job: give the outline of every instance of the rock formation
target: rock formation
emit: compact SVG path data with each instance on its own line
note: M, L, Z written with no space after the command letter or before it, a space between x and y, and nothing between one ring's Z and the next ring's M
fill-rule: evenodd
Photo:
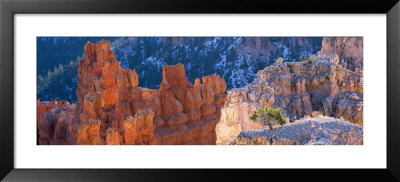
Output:
M219 120L220 116L220 110L225 101L225 97L224 93L226 89L225 81L216 75L206 76L202 78L203 84L197 78L194 85L190 84L185 77L185 71L183 65L178 64L174 67L170 66L163 67L163 79L158 93L160 96L161 111L159 115L155 115L155 123L157 123L155 134L158 143L167 144L215 144L216 140L215 127Z
M70 137L72 132L72 128L71 128L73 120L73 115L75 108L76 104L70 104L67 102L58 101L44 102L40 102L38 99L37 104L37 144L67 144L71 142L71 138Z
M184 65L179 64L175 66L165 66L162 73L163 77L159 91L137 87L139 81L135 70L121 69L119 62L114 60L114 55L110 50L110 44L106 41L101 41L96 44L87 43L84 48L85 58L79 63L78 74L78 88L76 92L79 102L70 107L66 104L61 107L57 107L38 101L38 144L78 144L87 145L104 144L113 145L126 144L130 145L147 144L215 144L216 140L215 128L221 115L220 111L226 100L225 92L226 88L225 81L217 75L206 76L202 78L202 84L198 78L193 86L186 78Z
M336 54L339 56L340 64L344 67L353 71L357 68L359 69L363 69L363 37L326 37L328 38L323 38L321 50L322 55L323 54Z
M235 144L254 144L253 139L249 140L245 131L260 129L264 126L250 120L250 115L257 109L265 107L280 107L288 123L281 131L307 131L303 128L310 125L298 123L300 118L327 116L339 118L358 125L338 123L337 125L332 122L313 122L312 126L317 125L323 128L316 133L317 139L311 135L303 135L311 140L284 139L284 135L273 135L265 140L256 139L261 144L341 144L362 144L362 129L361 140L357 139L359 129L363 124L363 84L362 55L362 38L324 38L321 51L302 62L286 62L281 58L274 64L259 71L255 80L245 87L232 89L225 95L226 85L225 80L216 75L205 76L201 79L196 79L192 85L186 77L184 65L164 66L162 70L162 80L158 90L138 87L139 79L135 70L122 69L111 51L109 42L101 41L96 44L87 43L84 48L84 59L79 62L77 96L78 100L76 104L58 101L45 102L37 101L37 112L38 144L120 145L122 144L131 145L214 144L229 144L233 139ZM343 133L329 134L331 125L343 129ZM351 141L339 137L346 136L349 132L355 139ZM355 134L347 130L348 127L357 129ZM260 40L256 39L258 50L262 45ZM241 137L237 138L239 132Z
M261 129L253 131L243 131L229 144L238 145L363 145L363 128L359 125L350 123L342 120L328 117L316 117L318 118L304 119L304 118L293 123L286 125L285 127L277 128L273 130L265 129Z
M221 120L217 126L217 144L228 144L232 140L242 131L247 131L257 129L263 126L250 120L250 115L256 110L265 107L280 107L288 123L293 122L297 119L311 116L313 112L318 112L326 116L330 116L343 119L363 126L363 71L356 66L354 71L348 69L342 66L339 61L340 57L336 54L326 54L322 51L317 54L310 56L308 60L303 62L283 62L279 58L276 63L261 70L257 73L257 77L251 84L241 88L233 89L229 90L227 101L222 110ZM321 49L328 50L326 46ZM346 52L352 52L351 49Z
M141 90L138 86L138 78L135 70L121 69L119 62L114 60L114 55L110 50L108 42L104 41L97 44L86 44L85 48L85 58L79 63L78 74L78 87L76 91L78 99L76 113L77 125L81 127L76 131L84 137L88 132L93 130L92 135L96 130L100 138L98 143L94 141L87 143L88 140L81 138L83 140L77 140L77 144L101 144L107 139L107 129L123 134L124 121L130 116L134 116L139 111L145 109L147 99L143 99Z

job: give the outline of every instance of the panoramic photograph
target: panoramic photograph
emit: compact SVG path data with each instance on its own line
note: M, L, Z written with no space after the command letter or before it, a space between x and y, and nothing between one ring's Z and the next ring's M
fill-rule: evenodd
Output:
M37 145L363 145L363 37L37 37L36 109L37 113Z

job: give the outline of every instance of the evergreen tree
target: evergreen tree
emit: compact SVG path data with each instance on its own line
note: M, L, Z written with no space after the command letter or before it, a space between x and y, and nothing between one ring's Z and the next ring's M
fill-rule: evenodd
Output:
M255 111L250 117L250 119L256 122L263 123L264 125L268 125L271 130L273 130L272 125L275 123L282 125L286 123L286 121L281 112L281 110L279 107L276 109L275 109L267 107L266 108L262 108Z

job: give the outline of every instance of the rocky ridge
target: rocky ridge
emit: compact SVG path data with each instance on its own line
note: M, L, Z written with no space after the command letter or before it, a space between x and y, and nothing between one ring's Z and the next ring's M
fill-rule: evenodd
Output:
M78 75L78 87L76 92L78 99L77 104L65 104L62 108L43 102L38 101L38 113L38 144L81 144L85 145L102 144L118 145L125 144L215 144L216 139L215 126L218 122L221 114L220 110L226 99L225 93L226 82L217 75L206 76L202 78L202 82L197 78L193 86L186 78L184 66L180 64L174 66L165 66L162 73L163 79L158 90L147 89L138 87L138 77L135 70L121 68L118 61L114 61L114 55L110 50L110 44L106 41L102 41L96 44L87 43L84 48L85 56L83 60L79 62Z
M255 123L250 120L250 115L256 110L265 107L280 107L288 123L294 122L297 118L309 117L313 115L321 115L330 116L343 119L363 126L363 70L356 66L353 71L343 66L340 62L340 57L336 54L328 54L325 50L329 50L325 43L321 51L316 54L309 57L310 61L300 62L283 62L279 58L276 63L261 70L257 74L257 78L250 84L244 87L229 90L227 101L221 111L222 112L221 119L216 128L217 134L217 144L228 144L242 131L248 131L258 129L262 127L259 123ZM324 39L323 42L327 42L331 39Z
M317 118L301 119L282 127L273 130L265 129L260 129L252 131L243 131L229 144L236 145L363 145L363 128L357 124L353 124L343 120L329 117L315 117Z

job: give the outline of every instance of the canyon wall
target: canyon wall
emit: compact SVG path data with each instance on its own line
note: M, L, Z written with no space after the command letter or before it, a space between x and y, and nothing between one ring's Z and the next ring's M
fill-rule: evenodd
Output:
M262 128L263 126L250 120L250 115L256 110L265 107L280 107L288 123L293 122L300 118L321 115L330 116L343 119L362 126L363 124L363 70L359 68L360 64L355 64L354 71L345 67L340 62L340 56L331 52L336 48L330 49L327 45L333 45L336 47L336 43L328 43L331 39L324 39L322 51L315 55L309 57L309 61L299 62L284 62L280 59L274 64L265 68L257 73L257 77L251 84L241 88L233 89L229 90L227 101L221 111L222 112L221 119L217 126L217 144L229 144L242 131L247 131ZM362 60L362 55L354 54L339 52L344 57L353 55L357 56L351 60ZM355 51L345 49L345 52L354 52L359 53L357 46ZM348 41L353 42L357 39L347 38L344 42ZM331 50L328 54L326 50ZM346 64L347 67L351 64Z
M79 101L75 104L65 104L62 108L43 102L38 101L38 144L80 144L84 145L103 144L115 145L126 144L130 145L147 144L216 144L215 128L221 115L220 111L226 100L225 92L227 83L217 75L206 76L202 78L202 83L198 78L193 85L187 81L184 65L164 66L162 73L163 78L159 90L155 90L138 87L139 80L135 70L121 69L119 62L114 60L114 55L110 50L110 44L106 41L102 41L96 44L87 43L84 48L85 58L79 63L78 74L78 86L76 93Z

